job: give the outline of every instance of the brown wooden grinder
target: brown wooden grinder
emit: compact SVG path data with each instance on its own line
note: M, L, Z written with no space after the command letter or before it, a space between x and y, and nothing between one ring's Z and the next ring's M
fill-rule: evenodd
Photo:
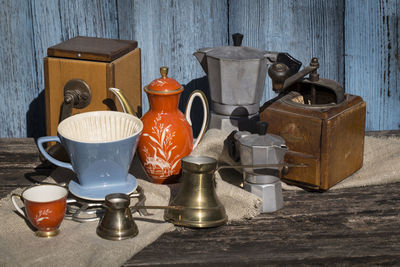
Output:
M290 152L286 153L285 158L286 163L307 164L308 168L292 168L282 178L290 183L313 189L326 190L344 179L362 167L363 163L364 139L366 108L366 104L360 96L345 94L342 86L334 81L321 78L317 75L318 61L315 57L307 68L297 75L301 77L310 72L310 77L306 79L301 79L295 82L295 78L288 79L283 86L285 93L281 94L275 101L268 102L261 108L260 120L268 123L268 133L276 134L282 136L285 140ZM273 81L273 88L282 88L282 84L274 84L281 82L278 78L283 75L275 75L283 68L277 64L269 73Z
M114 95L107 90L111 87L117 87L123 89L135 112L140 118L142 110L140 50L136 41L109 39L89 37L76 37L48 48L47 55L44 59L46 118L47 135L52 136L56 135L59 122L70 115L91 111L102 110L115 110L122 111L120 104L114 101Z

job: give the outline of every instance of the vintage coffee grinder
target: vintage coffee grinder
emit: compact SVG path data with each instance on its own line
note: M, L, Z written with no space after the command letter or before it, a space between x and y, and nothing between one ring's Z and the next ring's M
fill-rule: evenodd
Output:
M282 62L289 66L290 73L296 73L302 64L285 53L264 51L249 47L241 46L243 35L238 33L233 35L234 46L223 46L212 48L203 48L196 51L194 55L200 63L208 78L211 98L211 111L209 128L215 128L222 129L228 132L235 130L251 130L254 126L254 122L259 121L259 102L263 93L268 66L275 62Z
M306 164L307 168L292 168L283 177L287 182L311 189L326 190L347 177L362 167L363 161L364 136L365 124L366 104L360 96L345 94L342 86L338 83L331 80L320 78L317 72L319 65L317 58L313 58L310 64L298 73L292 74L289 67L283 63L276 62L269 68L268 72L272 80L273 90L281 95L266 103L261 109L260 120L268 123L268 133L275 134L283 137L290 150L285 155L285 162L295 164L302 163Z
M57 135L57 127L60 121L71 115L84 112L102 110L122 110L118 103L114 103L114 95L107 89L111 87L117 87L124 90L135 112L140 116L142 104L141 99L141 83L140 50L136 41L130 41L79 36L48 48L47 55L44 59L46 119L47 135L52 136Z

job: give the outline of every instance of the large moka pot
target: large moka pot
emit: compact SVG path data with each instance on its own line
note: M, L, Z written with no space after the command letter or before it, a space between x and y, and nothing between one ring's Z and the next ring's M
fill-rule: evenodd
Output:
M204 48L197 50L194 54L208 77L210 92L212 103L212 110L216 113L224 115L243 116L255 114L259 112L259 102L263 93L268 65L275 61L277 56L276 52L263 51L250 47L240 46L243 35L239 34L233 34L234 46L223 46L212 48Z

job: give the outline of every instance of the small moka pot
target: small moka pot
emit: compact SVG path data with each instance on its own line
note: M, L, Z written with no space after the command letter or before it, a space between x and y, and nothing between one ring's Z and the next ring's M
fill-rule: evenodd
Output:
M230 139L233 144L230 154L233 159L237 161L240 159L241 164L248 167L243 169L243 175L244 181L243 185L244 189L256 195L262 199L263 203L261 212L273 212L282 208L284 204L283 202L282 189L280 177L282 172L288 165L284 165L284 156L288 150L283 139L279 136L271 134L252 134L246 131L235 131L230 135ZM261 168L253 168L259 166L270 163L271 167Z

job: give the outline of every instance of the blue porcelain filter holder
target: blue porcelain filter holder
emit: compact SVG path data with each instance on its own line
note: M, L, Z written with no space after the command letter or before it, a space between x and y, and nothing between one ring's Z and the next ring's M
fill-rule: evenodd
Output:
M79 183L71 181L69 185L70 191L75 195L82 198L92 200L103 200L106 195L112 193L130 193L136 189L137 183L136 179L128 173L137 145L143 126L142 122L136 117L132 115L120 112L112 111L98 111L78 114L70 117L62 121L58 127L58 136L49 136L38 138L38 147L43 156L55 165L72 170L76 173ZM62 162L49 155L44 148L42 144L53 141L61 143L65 148L70 159L71 163Z

